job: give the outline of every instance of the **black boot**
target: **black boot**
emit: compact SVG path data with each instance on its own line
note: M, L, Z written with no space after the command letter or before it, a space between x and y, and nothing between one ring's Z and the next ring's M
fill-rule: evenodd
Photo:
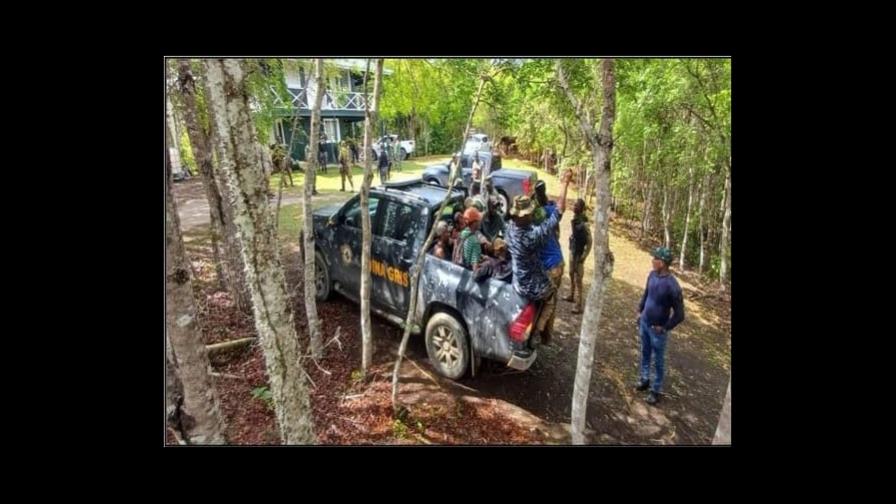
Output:
M634 388L638 391L644 391L648 389L650 384L649 380L647 381L639 382L637 386Z
M648 396L646 400L647 404L653 405L657 404L660 400L660 394L659 394L655 392L651 391Z

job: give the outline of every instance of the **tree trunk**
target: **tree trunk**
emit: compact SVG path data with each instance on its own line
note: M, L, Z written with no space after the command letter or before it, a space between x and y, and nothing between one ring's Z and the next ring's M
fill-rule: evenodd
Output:
M670 237L669 224L670 216L668 196L669 191L668 182L663 185L663 202L661 210L661 216L663 221L664 243L664 247L669 248L671 240Z
M705 241L706 236L704 214L706 194L708 190L709 175L705 175L702 182L700 192L699 211L698 209L699 219L700 243L699 272L701 275L704 271L705 265Z
M398 394L398 380L400 366L405 353L408 341L416 320L416 313L419 283L419 274L422 270L427 251L435 238L436 226L433 224L423 245L419 250L411 270L409 292L409 306L404 325L402 338L393 372L392 383L392 403L394 412L398 413L399 409ZM484 74L480 78L480 83L463 133L459 150L463 152L463 147L469 134L475 112L479 104L484 86L489 77ZM449 189L453 187L461 170L459 162L452 166L447 185ZM452 190L447 190L442 202L436 211L435 215L441 215L441 213L452 196Z
M651 230L651 222L650 218L652 209L652 203L653 189L654 185L652 181L648 179L647 186L647 194L644 205L644 212L642 220L641 232L641 240L648 238Z
M370 291L371 287L370 256L372 239L371 234L371 223L368 203L370 187L373 178L372 161L371 156L365 156L364 177L360 193L360 200L362 227L362 245L360 295L361 299L362 364L362 372L366 375L372 362L373 345L370 312ZM364 146L365 152L370 152L372 148L374 126L377 119L378 108L382 85L383 59L376 59L376 71L374 83L374 93L372 106L367 98L367 79L370 69L370 60L368 59L364 82L365 104L365 119Z
M685 224L681 247L679 262L679 268L683 271L685 268L685 255L687 247L688 235L693 199L693 166L689 170L688 198L686 214Z
M729 272L730 235L731 201L731 184L730 161L726 175L724 205L724 214L722 222L720 244L720 285L722 290L725 290Z
M196 96L195 80L188 60L181 60L179 64L179 83L183 106L183 115L194 157L201 175L209 207L211 236L219 280L230 294L237 309L248 314L252 309L244 272L244 266L229 205L225 204L228 194L226 184L222 183L214 167L211 140L200 122Z
M579 118L584 133L591 141L596 179L597 204L594 213L594 274L587 298L580 331L580 340L572 401L571 420L572 444L585 444L584 435L587 405L598 330L606 286L612 273L614 260L609 247L609 218L611 165L613 142L612 131L615 118L615 80L613 59L602 59L601 64L601 73L603 101L599 130L595 136L591 130L589 119ZM564 76L562 80L564 89L575 110L580 110ZM562 77L562 71L558 62L558 74Z
M320 322L318 316L316 302L316 282L315 252L313 226L312 193L315 187L316 174L319 167L319 144L321 121L321 106L326 88L326 81L323 75L323 59L314 59L314 66L316 89L315 98L311 115L311 161L305 175L302 200L303 214L304 286L305 307L312 357L317 360L322 358L323 350L321 339Z
M731 434L730 430L731 420L731 384L729 379L729 382L726 394L717 427L712 444L731 444Z
M190 270L184 251L176 205L171 189L170 162L169 158L167 189L166 233L166 339L170 346L168 365L179 380L182 391L182 407L175 406L174 417L178 419L179 434L190 444L223 444L227 442L224 435L225 427L217 392L208 373L209 364L204 345L201 341L192 288Z
M171 161L172 167L172 172L178 173L182 171L187 171L181 159L179 148L179 140L174 113L175 112L171 101L170 96L166 95L166 140L168 140L168 155Z
M265 358L275 412L283 442L287 444L311 444L314 440L310 401L302 365L302 351L297 335L276 239L266 190L267 180L264 174L250 109L244 71L239 60L207 59L206 64L206 94L214 135L214 144L221 174L234 197L227 201L232 205L240 248L246 267L246 276L251 295L255 324Z

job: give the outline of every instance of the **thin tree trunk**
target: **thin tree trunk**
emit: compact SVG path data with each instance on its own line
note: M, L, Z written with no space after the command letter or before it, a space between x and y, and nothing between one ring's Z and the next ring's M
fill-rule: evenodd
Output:
M204 132L197 125L195 105L195 99L192 88L184 91L183 87L186 79L192 79L187 60L182 60L181 64L186 65L188 74L184 75L183 70L179 70L178 82L181 83L181 94L184 105L184 122L187 126L188 135L193 153L198 165L209 207L210 221L210 230L213 258L219 290L229 290L230 276L222 256L222 238L223 218L220 211L220 197L218 193L217 186L208 170L210 171L210 162L205 162L210 156ZM167 102L168 108L173 108L170 97ZM173 116L173 109L168 114ZM200 130L197 135L194 130Z
M209 364L204 345L201 341L194 299L189 265L185 255L176 206L171 189L170 158L169 160L167 188L166 233L166 339L170 346L168 364L179 380L183 395L182 406L175 414L181 437L191 444L225 444L227 440L224 435L225 425L217 392L208 373Z
M722 222L720 244L720 286L722 290L726 290L726 282L728 281L729 267L730 239L731 198L731 182L730 163L726 175L724 205L724 214Z
M188 171L183 163L181 159L179 148L179 139L175 117L175 111L171 101L170 96L166 95L166 137L169 141L167 145L168 149L168 154L171 160L173 172Z
M603 97L603 105L599 130L596 135L592 132L590 118L581 116L578 101L569 87L560 62L556 63L558 76L562 87L577 113L584 134L591 140L597 184L598 202L594 212L594 274L587 298L580 330L580 340L573 394L571 416L572 444L585 444L585 426L587 406L597 335L607 283L612 274L614 259L609 247L609 217L611 165L613 141L612 132L615 115L615 80L613 59L604 59L600 62Z
M668 195L669 191L668 182L666 182L663 187L663 202L661 212L663 222L664 242L664 247L669 248L671 240L670 238L669 223L671 213L669 210L669 200Z
M727 390L716 431L713 439L712 444L731 444L731 434L730 430L731 422L731 383L729 379Z
M650 219L652 194L653 190L653 182L649 178L646 184L646 196L644 202L643 214L641 226L641 236L640 238L642 241L649 236L651 224Z
M705 266L705 240L706 236L704 216L706 194L708 190L709 175L705 175L701 184L700 195L699 208L698 212L699 216L700 246L699 268L698 270L700 274L703 274Z
M317 360L322 358L323 350L320 331L320 322L318 316L316 302L316 273L312 207L311 203L319 161L319 144L321 121L321 106L326 88L326 81L323 75L323 60L318 58L314 60L314 67L316 87L315 99L311 115L311 162L305 174L302 203L303 211L303 219L304 281L305 307L312 357Z
M685 255L687 247L689 227L692 207L693 199L693 167L689 167L689 172L688 197L685 224L681 247L679 262L679 268L683 271L685 268Z
M436 228L433 224L423 245L418 251L414 264L411 269L409 292L409 306L404 325L402 338L392 376L392 400L393 410L397 415L400 406L398 401L399 369L406 350L407 344L416 319L416 313L419 283L419 274L422 270L427 251L434 240ZM473 117L480 101L483 89L489 77L483 73L480 79L480 83L462 137L460 151L462 152L472 124ZM441 213L452 196L452 188L461 170L460 163L455 163L451 169L447 186L449 188L435 215L441 215Z
M239 60L208 59L204 61L206 68L206 93L219 169L233 197L227 201L232 205L240 248L246 267L246 278L250 289L256 329L265 358L275 412L282 439L285 444L309 444L315 442L309 397L302 365L302 353L288 294L266 190L267 181L263 169L250 110L244 71Z
M237 309L248 314L252 308L244 273L244 264L242 259L230 209L225 203L228 194L226 185L221 182L214 168L211 142L205 128L200 124L198 106L196 100L196 86L189 60L179 61L179 84L183 105L183 115L194 157L200 172L209 206L210 218L210 228L220 281L229 292Z
M371 288L370 255L372 239L371 232L371 223L369 209L369 192L373 177L372 162L371 156L365 156L364 176L360 193L361 218L362 222L362 241L360 295L361 299L362 364L362 372L366 375L372 362L373 346L370 313L370 292ZM373 104L369 102L367 94L367 77L370 71L370 61L368 58L364 81L365 106L364 150L369 153L372 149L373 131L377 118L379 99L382 87L382 81L383 59L376 59Z

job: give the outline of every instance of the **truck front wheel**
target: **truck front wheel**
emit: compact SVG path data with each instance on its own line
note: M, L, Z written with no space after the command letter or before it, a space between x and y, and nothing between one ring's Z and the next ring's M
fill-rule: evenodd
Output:
M316 299L319 301L324 301L330 298L331 291L331 284L328 269L323 257L319 251L315 251L315 273Z

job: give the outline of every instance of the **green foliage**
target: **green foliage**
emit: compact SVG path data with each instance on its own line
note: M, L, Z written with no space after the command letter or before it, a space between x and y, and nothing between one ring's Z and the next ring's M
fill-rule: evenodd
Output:
M273 398L271 392L267 386L262 386L254 388L251 392L251 394L254 399L262 401L269 409L273 410Z

